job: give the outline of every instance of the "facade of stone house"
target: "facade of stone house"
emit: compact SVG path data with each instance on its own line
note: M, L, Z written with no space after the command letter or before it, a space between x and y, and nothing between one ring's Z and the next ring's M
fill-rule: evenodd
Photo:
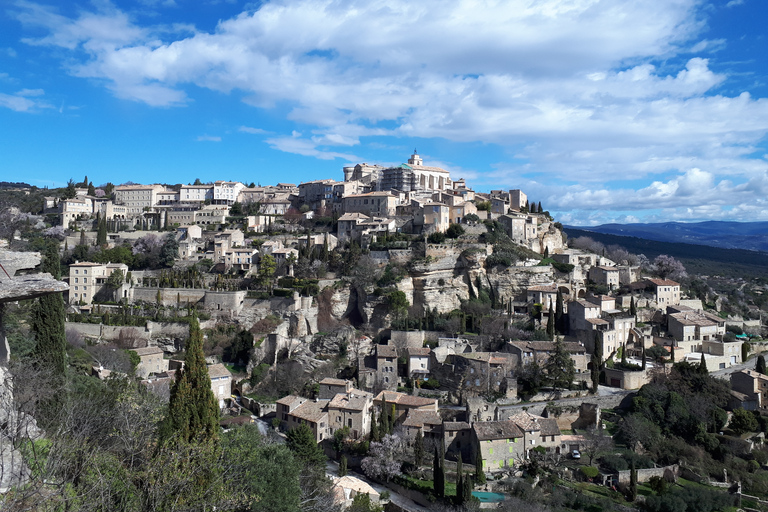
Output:
M561 433L554 418L546 418L528 413L527 411L522 411L509 416L508 419L516 424L524 434L524 444L526 457L529 455L531 450L540 446L545 448L548 453L560 454L560 439Z
M377 385L383 389L396 389L398 382L398 355L395 347L387 345L376 345L376 363Z
M470 423L461 421L463 422L443 422L441 431L444 449L447 457L457 460L460 455L463 461L471 464L476 461L471 460L472 450L472 429Z
M764 414L768 412L768 376L762 374L753 370L743 370L732 373L730 377L731 388L736 392L744 394L752 400L757 402L757 410Z
M358 439L366 437L370 433L373 404L373 395L367 392L351 388L347 391L337 393L327 404L329 435L333 435L336 430L348 427L351 439Z
M598 285L602 285L608 287L609 290L617 289L620 285L620 273L618 267L598 266L594 266L589 269L589 280Z
M157 374L165 371L168 369L166 361L164 360L162 348L154 347L146 347L142 348L132 349L140 357L140 362L136 368L136 375L140 378L144 379L153 373Z
M220 408L225 407L225 400L230 399L232 394L231 388L232 380L232 375L225 365L218 362L217 364L209 365L208 368L209 377L211 382L211 388Z
M524 434L513 421L503 420L500 421L476 422L472 424L471 437L473 447L472 454L472 460L477 460L478 454L481 458L483 470L487 472L494 472L512 469L525 458Z
M680 284L672 280L664 279L651 278L646 280L646 285L653 290L655 300L660 307L679 304L681 299L680 292Z
M407 358L408 376L414 378L424 379L429 375L430 369L430 357L431 349L428 347L410 347L406 349Z

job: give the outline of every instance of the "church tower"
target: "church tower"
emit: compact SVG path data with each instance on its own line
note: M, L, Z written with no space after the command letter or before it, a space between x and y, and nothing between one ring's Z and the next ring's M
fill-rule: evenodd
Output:
M418 154L416 149L414 149L414 151L409 160L408 159L408 164L412 166L421 166L423 165L423 161L421 157Z

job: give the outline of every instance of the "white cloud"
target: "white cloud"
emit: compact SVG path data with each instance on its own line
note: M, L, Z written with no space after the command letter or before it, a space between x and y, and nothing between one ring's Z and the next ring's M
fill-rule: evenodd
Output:
M196 141L201 142L221 142L222 138L219 136L217 136L201 135L196 138Z
M355 160L354 155L334 150L360 145L363 136L441 137L451 141L495 143L508 149L522 164L498 166L495 171L455 170L494 188L506 183L512 188L529 186L561 209L599 206L627 217L628 208L651 211L681 207L690 215L710 211L699 207L724 208L722 193L760 202L754 190L765 190L766 162L753 156L768 132L768 100L744 93L733 97L717 94L729 76L713 70L707 57L727 44L723 39L701 39L708 13L698 0L651 2L616 0L516 0L482 3L464 0L448 4L434 0L276 0L222 21L210 34L185 27L141 27L129 15L110 7L69 19L48 8L24 1L16 3L17 16L26 26L43 27L45 36L25 39L29 44L58 46L73 51L72 75L101 80L119 97L163 107L182 106L195 99L193 86L241 96L246 104L259 108L288 105L288 119L302 125L310 135L274 136L265 141L274 149L321 159ZM265 134L264 129L241 126L239 132ZM635 183L615 183L630 177ZM683 54L688 62L675 64Z
M22 96L17 96L0 93L0 106L19 112L26 112L32 110L36 106L35 102Z
M21 96L29 97L30 96L40 96L44 95L44 90L42 89L22 89L16 93L16 95Z
M263 129L245 126L239 126L238 131L251 134L267 134L271 132L269 132Z
M726 7L732 7L742 5L745 3L745 0L730 0L726 5Z

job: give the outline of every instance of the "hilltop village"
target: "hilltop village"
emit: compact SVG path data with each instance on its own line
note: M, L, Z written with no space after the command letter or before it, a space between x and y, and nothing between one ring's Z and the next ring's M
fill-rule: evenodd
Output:
M672 258L660 257L651 262L625 251L592 252L588 244L569 241L560 223L523 190L474 191L464 179L453 180L445 169L426 165L415 150L406 163L392 167L363 163L343 169L344 179L260 185L228 181L171 186L133 183L97 188L87 181L69 184L62 195L44 197L40 215L47 235L61 240L67 341L79 349L81 371L103 380L132 373L148 391L166 402L183 363L192 317L199 319L211 390L220 408L222 428L257 421L280 433L308 428L314 443L345 467L332 476L340 505L360 504L355 495L410 510L357 477L345 476L347 465L423 507L444 496L431 463L433 452L454 474L456 500L466 504L476 487L481 501L508 494L508 478L538 477L538 466L552 465L561 477L598 483L626 493L632 467L641 462L630 457L594 465L593 459L606 447L604 429L622 424L618 409L642 412L632 399L643 386L691 372L729 385L704 415L723 413L699 434L724 447L723 430L745 411L755 411L755 426L741 433L759 434L768 378L751 357L760 352L761 319L720 315L718 307L688 293L680 281L685 269ZM684 474L678 458L645 462L640 484L661 476L672 482ZM381 462L388 457L372 449L396 441L410 458L411 473ZM650 451L642 433L610 432L632 450ZM472 485L463 482L462 463L473 469ZM430 482L427 492L416 482Z

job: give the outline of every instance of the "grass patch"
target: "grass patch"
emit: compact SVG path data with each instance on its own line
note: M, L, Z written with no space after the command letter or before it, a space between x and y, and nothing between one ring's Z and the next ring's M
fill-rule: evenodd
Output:
M237 365L233 363L224 363L225 367L233 374L245 374L247 370L247 366Z

